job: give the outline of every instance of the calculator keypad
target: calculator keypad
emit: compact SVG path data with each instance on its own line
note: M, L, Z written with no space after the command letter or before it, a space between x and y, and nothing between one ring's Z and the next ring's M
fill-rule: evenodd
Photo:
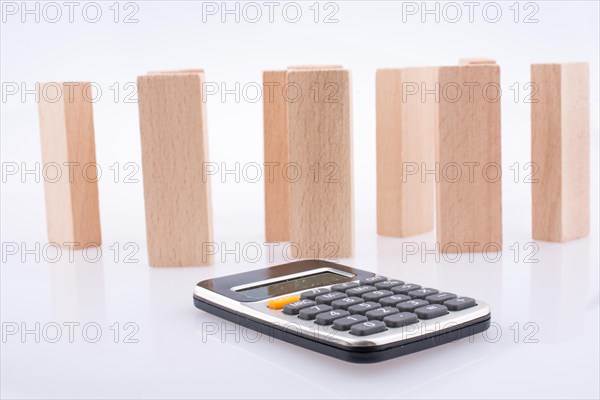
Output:
M306 300L301 300L296 302L290 303L285 305L283 309L283 313L290 315L297 315L301 309L312 306L316 305L315 301L304 299Z
M348 310L351 314L355 314L364 315L369 311L380 307L380 303L370 302L365 302L360 304L359 304L349 307Z
M386 280L374 284L375 287L379 290L389 290L394 287L399 286L404 284L404 282L403 281L395 280Z
M393 307L400 303L405 302L411 300L410 296L404 295L391 295L393 296L385 297L380 299L379 302L382 306L391 306Z
M408 312L400 312L386 317L382 320L388 327L393 328L400 327L418 322L418 318L415 314Z
M425 306L429 304L427 301L419 299L414 299L416 300L411 300L397 304L396 307L397 308L401 311L403 311L412 312L418 308Z
M324 304L319 304L321 305L316 305L309 307L301 309L298 314L299 318L306 320L311 320L315 319L317 315L322 313L325 312L330 311L333 309L331 306Z
M369 292L376 291L376 287L367 285L362 285L357 287L349 289L346 291L346 295L351 296L361 297L365 294Z
M394 294L393 293L393 292L386 290L377 290L375 291L366 293L362 295L362 298L366 301L378 302L381 298L388 297Z
M401 294L406 295L411 291L412 291L422 288L420 287L422 286L410 283L408 284L403 284L399 286L392 287L391 291L395 294Z
M369 320L382 320L387 316L399 313L399 310L393 307L381 307L383 308L374 309L376 310L367 311L365 315Z
M448 310L446 306L437 304L433 304L427 306L416 309L414 312L420 320L421 319L426 320L438 317L447 314Z
M429 296L438 293L438 290L430 288L421 288L423 289L419 289L408 292L408 294L411 298L416 299L425 299Z
M305 299L314 300L317 296L331 292L330 291L330 289L325 288L321 288L319 289L314 289L301 293L301 299Z
M364 336L382 332L386 330L386 324L381 321L375 320L373 321L369 321L357 324L351 326L350 333L359 336Z
M431 304L444 304L445 301L456 298L457 297L455 294L446 292L441 292L443 293L439 293L427 296L425 299L427 301Z
M367 336L417 323L421 320L431 320L455 312L474 307L478 304L472 297L457 297L455 293L442 292L432 288L423 288L419 285L381 276L373 276L362 280L342 283L327 287L311 289L300 294L301 300L283 306L283 314L294 316L305 321L315 321L312 323L338 331L347 332L355 336Z
M335 308L339 308L344 310L348 310L348 308L354 305L359 304L364 302L363 298L357 297L347 297L345 298L339 299L332 302L331 306Z
M371 276L373 277L366 278L359 281L360 285L373 285L377 283L382 282L387 280L387 278L383 276Z
M476 305L476 301L474 299L467 297L460 297L448 300L443 304L451 311L460 311L472 307Z
M343 317L349 316L351 314L347 311L343 310L334 310L326 312L317 315L315 322L320 325L330 325L336 320Z
M332 292L326 294L320 295L315 298L316 303L319 304L325 304L330 305L333 301L348 297L347 295L339 292Z
M356 287L360 285L358 282L352 281L351 282L347 282L331 286L331 291L334 292L344 292L349 289L352 288Z
M337 319L333 321L333 329L337 330L344 331L350 330L351 326L360 323L368 321L368 317L361 315L352 315Z

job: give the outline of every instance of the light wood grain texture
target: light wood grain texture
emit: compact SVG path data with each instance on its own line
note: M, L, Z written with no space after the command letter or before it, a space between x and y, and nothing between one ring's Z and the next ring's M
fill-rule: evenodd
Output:
M290 184L284 177L284 172L289 162L289 148L287 102L283 93L283 89L287 82L287 71L264 71L263 76L263 116L264 120L265 204L265 216L266 242L273 242L289 241L290 233Z
M533 239L555 242L563 242L587 236L590 228L589 145L589 68L587 63L570 63L566 64L534 64L531 68L532 94L531 114L532 132L532 162L536 171L532 178L532 217Z
M91 85L87 82L58 83L54 82L39 84L39 112L43 165L56 165L60 172L60 178L44 180L48 235L49 241L64 247L82 248L101 245L101 234L95 149Z
M162 71L151 71L146 74L147 75L166 75L187 74L203 74L205 70L201 69L189 69L187 70L182 70Z
M290 182L291 205L290 234L293 256L301 258L340 258L353 256L353 215L350 76L348 70L334 69L326 70L292 70L288 72L288 83L301 87L302 95L298 101L288 103L288 125L290 149L290 163L296 163L301 173L301 178Z
M187 72L157 73L138 77L140 129L141 133L147 239L149 263L153 266L176 266L203 265L212 263L211 247L206 245L212 243L212 216L210 197L210 184L205 168L208 158L206 131L206 110L201 95L203 76L202 72L191 71Z
M377 232L381 235L399 237L411 236L432 230L434 223L434 189L435 177L425 171L435 171L434 158L434 139L437 126L437 106L436 95L427 91L436 92L437 68L406 68L377 70L376 81L377 160Z
M436 159L439 164L439 177L436 187L436 215L437 236L441 252L496 251L502 247L501 164L500 96L496 88L500 87L500 68L495 65L475 66L443 67L439 68L439 79L441 94L439 106L439 126L436 143Z
M464 58L459 60L459 65L463 66L466 65L495 65L496 61L492 59L486 58Z
M290 66L288 67L288 71L297 70L318 70L339 69L343 69L343 65L303 65L301 66Z

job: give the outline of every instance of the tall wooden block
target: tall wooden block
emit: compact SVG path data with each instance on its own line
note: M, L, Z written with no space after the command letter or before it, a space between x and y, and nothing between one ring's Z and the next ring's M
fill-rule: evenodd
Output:
M433 229L434 219L434 190L435 176L431 176L426 171L435 171L434 158L434 138L437 127L437 109L439 93L436 88L437 68L407 68L377 70L376 81L377 162L377 234L388 236L403 237L424 233Z
M95 150L91 85L87 82L79 82L57 83L39 83L39 112L42 152L42 159L45 166L55 165L60 175L55 179L45 179L45 195L48 235L49 241L65 247L82 248L101 244L101 235Z
M263 76L264 160L265 164L265 216L266 242L275 242L288 241L290 236L290 185L284 174L289 162L288 114L286 98L283 93L287 80L287 71L264 71Z
M436 186L436 194L437 236L441 252L451 252L492 251L501 249L502 241L501 171L500 82L500 68L496 65L488 65L445 67L439 68L440 97L436 146L436 161L438 162L439 176Z
M149 263L153 266L172 266L203 265L212 263L212 224L209 180L205 168L207 162L206 113L202 97L203 72L199 70L177 72L155 73L138 77L139 106L147 238Z
M589 68L587 63L569 63L567 64L535 64L531 66L532 94L531 114L532 132L532 161L537 172L533 177L532 190L532 217L533 239L555 242L563 242L589 235L590 204L589 199L590 195L589 116Z
M288 84L298 89L297 93L288 103L288 121L290 164L295 164L300 175L293 175L290 180L290 203L291 207L290 236L294 256L304 258L340 258L353 256L353 214L351 120L351 109L350 76L349 71L341 69L306 69L288 71Z

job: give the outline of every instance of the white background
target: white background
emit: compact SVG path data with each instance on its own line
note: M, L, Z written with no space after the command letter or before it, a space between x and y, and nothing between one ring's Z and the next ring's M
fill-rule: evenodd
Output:
M59 2L63 15L55 24L44 19L42 3L39 22L30 14L8 13L3 2L1 37L2 110L1 115L1 152L3 171L14 165L31 168L41 160L36 100L32 94L21 95L38 81L95 81L103 94L94 107L97 160L104 174L99 183L103 243L101 260L87 263L81 251L53 263L22 253L8 255L4 246L16 242L21 249L47 245L43 188L34 175L3 175L1 202L2 225L1 310L2 325L34 329L37 322L53 338L53 323L61 325L63 336L56 344L32 334L6 336L1 348L1 394L3 398L214 397L282 398L531 397L599 397L598 143L599 7L596 1L519 3L519 22L514 22L514 2L498 2L503 14L496 24L484 20L481 2L469 23L468 8L459 1L463 16L458 22L435 21L435 15L404 15L401 2L337 2L336 24L321 21L333 8L320 4L319 22L314 22L313 2L301 2L302 16L297 24L284 20L279 5L270 24L264 3L262 20L254 23L219 14L203 18L202 2L135 2L137 23L121 22L134 8L119 4L119 22L114 22L113 2L99 2L102 13L99 23L85 21L80 3L69 23L68 8ZM312 64L342 64L352 71L354 134L355 257L340 262L394 277L482 299L491 304L494 326L487 334L375 365L352 365L265 337L254 340L254 335L192 307L192 290L196 281L283 262L280 245L271 258L264 243L263 182L236 182L232 175L211 180L215 239L222 246L261 249L262 257L252 260L242 254L217 254L214 266L161 269L147 267L141 171L134 175L138 183L123 182L124 163L141 164L137 104L123 101L136 77L148 71L204 68L206 80L232 88L260 82L262 70ZM410 242L433 249L435 233L400 240L375 235L375 70L384 67L454 65L462 57L492 57L501 65L504 253L495 264L478 256L453 262L425 252L410 256L404 251ZM530 151L530 106L524 101L531 63L583 61L590 62L591 136L591 235L567 244L531 243L530 185L523 182ZM237 163L263 162L262 101L229 97L210 96L207 101L210 160L231 168ZM81 329L86 322L100 325L103 334L97 343L87 343ZM65 323L79 323L71 344ZM136 343L125 343L125 335L137 326ZM537 5L536 24L522 21ZM517 183L509 167L519 162L521 173ZM121 174L117 183L111 165L120 164ZM206 335L206 329L218 326L218 334ZM45 18L54 18L54 11L47 8ZM522 88L516 102L513 86ZM133 251L131 263L124 262L125 255ZM115 102L113 88L122 88ZM19 93L8 94L17 85Z

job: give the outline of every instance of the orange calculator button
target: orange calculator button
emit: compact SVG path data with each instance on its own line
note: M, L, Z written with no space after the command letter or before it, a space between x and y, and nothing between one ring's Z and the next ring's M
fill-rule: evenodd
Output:
M291 295L293 296L288 296L275 299L272 300L267 303L267 307L271 309L281 309L286 305L290 303L296 302L300 300L300 296L296 295Z

